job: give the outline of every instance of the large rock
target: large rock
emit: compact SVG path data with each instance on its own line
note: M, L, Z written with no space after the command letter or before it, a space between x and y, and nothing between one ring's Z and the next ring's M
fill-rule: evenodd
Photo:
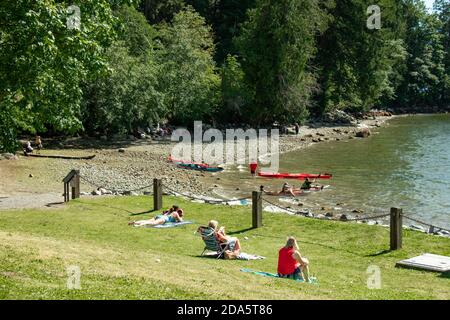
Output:
M364 128L359 130L358 130L355 135L356 137L361 138L368 138L371 134L370 130L368 128Z
M372 110L366 113L361 113L359 114L359 118L364 119L371 119L375 120L378 117L391 117L392 115L393 114L389 111L381 110Z
M425 228L421 226L417 225L411 225L410 228L414 230L422 232L426 232Z
M332 123L343 124L347 124L352 125L356 124L356 119L352 116L348 114L341 110L335 110L325 114L323 117L323 121Z
M9 153L4 153L0 155L0 161L1 159L12 160L17 160L18 158L15 154Z
M113 193L113 192L104 188L100 188L99 190L101 193L101 195L112 195Z

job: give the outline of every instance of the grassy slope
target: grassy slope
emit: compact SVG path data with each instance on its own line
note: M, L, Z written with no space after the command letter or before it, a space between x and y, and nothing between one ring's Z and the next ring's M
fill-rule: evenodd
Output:
M264 213L264 228L249 231L251 221L250 208L205 205L186 202L180 199L165 198L165 204L179 203L186 209L188 218L198 223L173 229L137 229L127 226L128 220L146 218L149 214L132 217L132 213L146 212L153 204L149 197L119 197L76 201L62 209L0 212L0 299L100 299L107 298L130 299L208 299L212 298L255 299L450 299L450 279L438 274L395 268L395 261L427 252L450 256L450 239L434 237L411 231L404 232L404 250L382 253L388 246L389 230L380 227L315 220L276 214ZM226 261L198 257L203 248L202 240L193 234L197 226L213 218L226 226L229 233L239 232L245 252L267 256L265 261ZM239 272L241 267L270 272L276 272L277 250L283 245L287 235L293 235L299 238L302 253L310 259L312 273L319 278L320 285L299 284L292 281L265 278ZM77 265L82 269L81 290L66 290L66 266ZM370 264L381 267L382 290L367 290L367 268Z

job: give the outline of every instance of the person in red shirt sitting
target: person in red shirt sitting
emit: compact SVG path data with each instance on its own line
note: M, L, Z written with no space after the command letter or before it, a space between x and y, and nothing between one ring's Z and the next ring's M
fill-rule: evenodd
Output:
M278 265L278 277L298 279L301 277L307 282L309 282L309 263L308 259L301 256L297 242L294 237L289 237L285 246L279 250Z

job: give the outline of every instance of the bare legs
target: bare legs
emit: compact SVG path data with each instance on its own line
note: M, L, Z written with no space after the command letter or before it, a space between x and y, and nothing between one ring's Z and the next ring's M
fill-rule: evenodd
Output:
M301 268L302 278L307 282L309 282L310 281L309 276L309 260L306 258L302 258L300 262L300 270Z
M133 221L128 224L136 227L150 226L161 225L165 223L165 219L160 218L158 219L152 218L154 219L147 220Z

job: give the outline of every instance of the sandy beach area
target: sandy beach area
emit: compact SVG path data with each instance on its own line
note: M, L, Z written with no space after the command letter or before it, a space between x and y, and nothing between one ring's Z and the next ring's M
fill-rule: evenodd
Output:
M82 177L81 188L83 196L102 193L108 195L112 194L137 195L152 191L152 183L154 178L163 179L164 183L172 189L180 192L204 196L213 196L211 191L215 185L204 183L214 179L208 179L210 175L221 175L182 169L168 162L168 158L175 144L169 140L131 139L124 141L111 141L76 138L72 138L61 141L52 141L40 154L77 156L96 155L93 160L74 160L26 157L19 155L13 160L0 159L0 172L3 178L0 184L0 209L12 209L36 207L41 207L62 200L62 179L73 169L80 170ZM383 126L392 117L377 117L372 119L358 121L358 125L346 126L324 126L318 123L302 126L298 135L292 134L280 135L279 146L280 153L301 149L319 143L331 143L347 139L355 139L358 132Z

